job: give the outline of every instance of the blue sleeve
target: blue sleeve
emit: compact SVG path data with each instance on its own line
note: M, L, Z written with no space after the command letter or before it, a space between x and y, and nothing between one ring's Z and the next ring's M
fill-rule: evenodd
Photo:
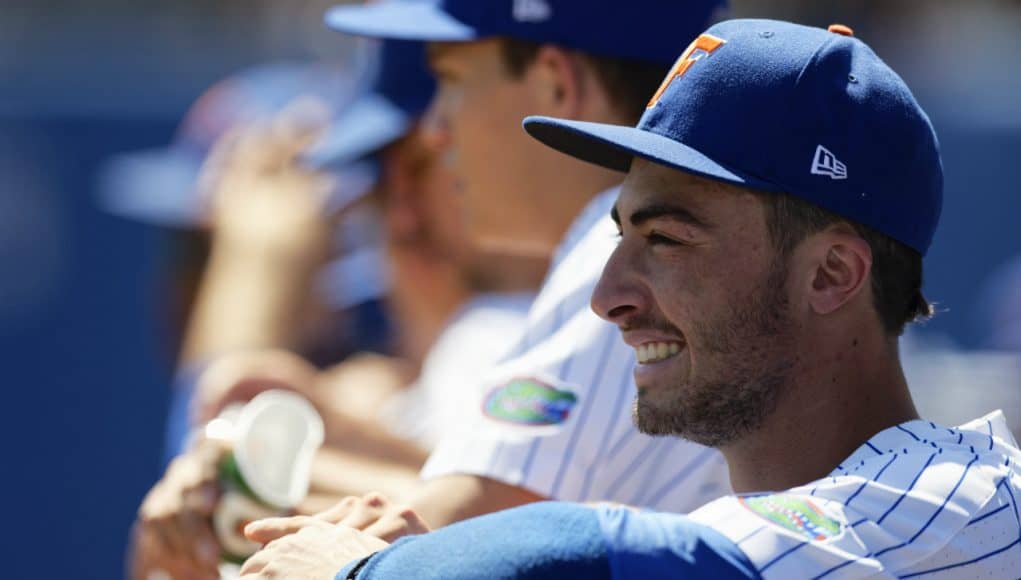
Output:
M424 535L401 539L372 557L356 575L359 580L416 578L420 580L501 579L578 579L608 580L610 576L606 550L595 510L577 504L543 502L467 520ZM336 580L344 580L356 561L337 574Z
M744 555L735 545L718 533L678 515L634 512L625 508L593 508L571 503L544 502L468 520L424 535L402 539L370 558L357 573L358 580L411 578L432 579L504 578L551 579L591 578L596 580L614 578L725 580L736 578L758 578L757 572ZM337 574L336 580L344 580L358 562L352 562Z
M599 506L598 513L601 529L608 546L608 558L613 578L716 580L759 578L758 571L736 544L715 530L680 515L647 511L639 512L627 508Z

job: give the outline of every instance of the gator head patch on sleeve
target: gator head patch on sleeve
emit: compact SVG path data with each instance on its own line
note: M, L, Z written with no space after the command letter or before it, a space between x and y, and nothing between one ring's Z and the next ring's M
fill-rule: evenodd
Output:
M817 505L805 498L789 495L776 495L746 496L738 498L741 504L754 513L776 525L794 533L809 541L825 541L839 536L843 528L840 522L826 515Z
M505 423L526 426L551 426L564 423L577 402L577 397L572 391L560 390L548 384L533 378L516 378L490 391L483 401L482 410L486 417Z

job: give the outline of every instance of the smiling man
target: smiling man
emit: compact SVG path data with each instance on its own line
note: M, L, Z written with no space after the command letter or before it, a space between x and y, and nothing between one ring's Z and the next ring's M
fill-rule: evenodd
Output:
M538 500L609 501L684 513L729 491L725 463L717 452L682 440L650 437L635 430L624 402L632 396L633 353L613 327L593 314L587 303L602 266L612 250L614 227L607 214L622 179L619 172L570 160L555 151L537 145L521 130L520 119L532 113L597 122L632 124L640 117L648 98L678 54L727 4L722 0L636 0L626 3L615 0L386 0L359 5L341 5L327 12L326 22L335 29L352 34L426 42L438 88L423 122L422 135L455 178L462 213L470 245L488 251L552 259L547 278L529 312L524 336L506 336L512 348L503 362L473 378L477 405L451 420L451 433L436 446L422 472L424 482L410 502L432 527ZM258 537L265 542L281 532L277 530Z
M245 566L252 575L299 571L313 545L320 559L343 569L336 578L708 578L1015 577L1021 566L1019 507L1021 455L999 411L952 429L918 419L898 360L897 339L905 324L931 311L921 292L922 258L936 229L942 197L942 169L936 138L928 119L902 80L843 25L824 30L769 20L734 20L714 26L684 53L636 128L544 118L526 119L528 133L573 156L629 173L614 210L622 236L593 295L593 309L617 325L638 354L636 422L647 432L687 437L720 448L727 460L737 494L713 501L688 516L556 503L532 505L470 520L431 533L387 544L345 527L320 523L270 545Z

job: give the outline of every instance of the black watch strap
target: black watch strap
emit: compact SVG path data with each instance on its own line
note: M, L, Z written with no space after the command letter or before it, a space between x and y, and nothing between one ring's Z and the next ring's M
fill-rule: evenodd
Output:
M356 580L358 573L362 570L372 557L376 555L379 552L374 552L361 560L351 569L345 578L345 580Z

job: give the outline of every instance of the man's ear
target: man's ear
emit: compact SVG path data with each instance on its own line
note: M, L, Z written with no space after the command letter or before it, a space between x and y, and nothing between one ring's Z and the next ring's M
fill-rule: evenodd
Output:
M576 118L581 113L586 90L585 72L578 57L565 49L549 44L540 47L536 57L527 70L525 78L530 85L537 103L542 109L541 114L567 118Z
M871 278L872 254L871 249L867 242L846 224L836 224L821 232L813 235L806 239L803 257L808 263L811 283L807 294L808 304L815 313L822 315L830 314L838 310L861 293Z

